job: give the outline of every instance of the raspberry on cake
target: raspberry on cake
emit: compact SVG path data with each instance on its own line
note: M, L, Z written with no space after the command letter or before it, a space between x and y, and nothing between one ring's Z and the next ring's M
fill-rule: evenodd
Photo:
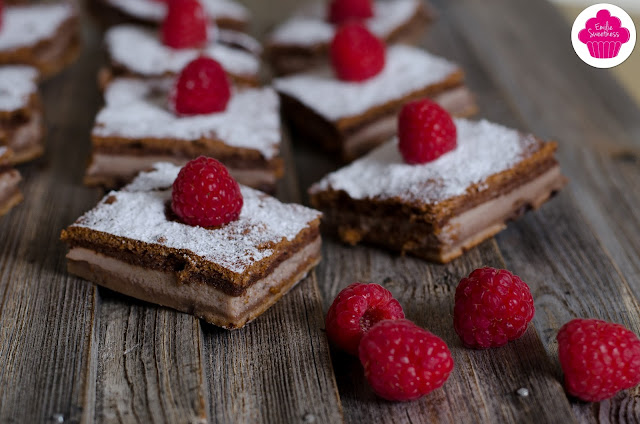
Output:
M21 177L18 171L11 168L11 152L7 147L0 146L0 216L4 215L23 200L23 196L18 187Z
M337 234L346 243L354 244L366 242L433 261L445 263L455 259L474 246L504 229L508 220L516 218L529 209L536 209L564 186L566 181L554 156L556 145L485 120L477 122L454 118L457 132L457 147L433 161L417 165L407 164L400 155L396 138L391 140L357 161L325 177L310 188L311 204L324 212L327 229Z
M12 164L22 163L36 158L42 155L44 149L42 144L44 129L42 114L42 107L37 85L38 74L37 70L29 66L13 65L0 66L0 146L6 146L14 150L10 160Z
M110 17L107 12L100 10L100 18L105 18L109 21L123 23L123 22L140 23L151 25L160 25L163 21L167 13L167 5L168 1L162 0L90 0L100 6L106 6L107 10L112 12ZM221 28L241 31L246 29L250 19L250 13L248 9L239 2L232 0L199 0L202 4L210 22Z
M371 78L378 74L383 70L385 63L386 47L384 43L374 35L363 25L359 23L347 23L339 28L330 46L330 53L331 63L335 73L338 78L343 81L361 82Z
M162 24L161 29L162 40L163 44L174 49L193 48L201 48L206 44L208 37L208 18L199 0L182 0L178 2L173 1L167 2L168 7L168 11Z
M598 402L612 397L619 391L632 388L640 383L640 340L636 334L619 324L593 319L574 319L563 326L557 334L559 360L564 374L566 389L570 394L588 402Z
M329 46L339 24L354 20L362 20L373 33L387 43L412 43L418 40L431 17L423 0L378 0L371 2L363 0L335 0L331 2L318 1L301 8L289 19L276 28L269 37L266 48L267 57L277 74L283 75L308 70L320 65L326 64ZM366 17L369 13L367 3L371 3L371 17Z
M66 3L48 3L40 4L5 6L0 29L0 64L23 64L30 65L38 69L41 77L47 77L58 72L75 60L79 53L81 44L78 16L74 7Z
M211 27L208 33L208 40L203 48L185 48L177 49L164 45L158 31L134 25L121 25L109 29L105 35L105 41L108 59L108 66L102 69L99 76L100 84L103 89L114 79L118 77L127 77L145 79L159 79L176 76L187 64L199 56L203 55L213 58L224 67L234 84L242 86L257 86L259 82L259 75L260 61L256 55L234 45L223 42L218 32Z
M193 314L213 324L229 329L240 328L263 313L306 275L320 260L319 212L300 205L282 203L273 197L244 186L240 186L243 204L239 218L220 227L207 228L185 224L171 210L172 186L181 168L167 163L155 164L153 171L142 173L121 191L111 192L95 207L62 232L61 239L69 245L68 264L69 272L106 287L133 297Z
M346 160L353 160L387 140L396 133L397 114L407 101L430 97L453 115L465 117L476 112L476 105L472 95L464 84L464 73L456 64L416 48L400 45L387 47L385 68L377 75L364 81L355 83L341 80L334 76L333 70L327 67L305 73L276 79L274 85L282 99L284 115L301 134L332 152L338 152Z
M277 181L283 174L283 163L280 154L281 137L278 95L270 88L232 88L231 98L222 112L205 113L211 99L202 97L202 91L187 90L180 94L180 88L186 89L197 82L180 85L181 75L175 88L172 80L144 80L127 78L117 79L108 86L105 92L105 106L97 115L92 134L92 157L86 173L85 184L94 186L116 187L131 180L138 172L145 170L155 162L166 161L181 165L201 155L213 157L221 161L241 184L273 192ZM212 87L220 85L211 81ZM171 110L177 108L177 113Z

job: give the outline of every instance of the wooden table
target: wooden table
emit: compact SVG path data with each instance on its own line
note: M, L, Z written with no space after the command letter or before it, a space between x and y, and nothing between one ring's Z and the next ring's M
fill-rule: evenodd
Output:
M607 72L583 65L571 49L568 25L545 0L433 0L440 16L425 38L426 48L462 63L485 117L560 141L560 162L572 182L558 197L451 264L441 266L364 247L350 248L326 239L323 262L314 273L262 317L241 331L226 332L186 315L127 298L72 277L65 272L65 248L58 240L60 230L96 203L103 193L81 186L92 122L101 101L94 79L101 61L99 30L90 23L85 24L86 48L77 65L43 85L48 127L48 153L42 161L23 167L25 203L0 222L0 422L178 422L371 423L586 422L640 421L639 392L637 388L597 405L568 400L562 386L555 337L560 326L574 317L593 317L618 322L640 334L640 111ZM409 318L443 338L452 349L456 367L445 387L412 404L379 401L367 386L357 361L343 354L330 352L323 330L324 312L338 291L355 280L378 282L390 289L402 303ZM520 340L498 349L478 351L463 348L452 328L453 293L460 278L481 265L509 268L531 285L537 308L534 324ZM287 201L302 201L305 189L338 164L297 142L294 155L287 145L287 175L278 196ZM286 15L297 2L251 0L258 34ZM531 395L521 398L515 392L526 387Z

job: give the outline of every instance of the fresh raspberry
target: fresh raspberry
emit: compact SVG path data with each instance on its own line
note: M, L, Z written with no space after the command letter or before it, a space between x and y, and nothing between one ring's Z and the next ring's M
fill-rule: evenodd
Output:
M202 156L189 162L182 168L173 184L172 201L171 207L175 214L185 223L192 226L215 227L234 221L239 217L243 204L243 199L239 185L230 175L224 165L215 159Z
M171 93L170 102L176 112L181 115L187 115L206 114L224 111L231 97L231 85L224 69L216 60L206 57L200 57L189 63L181 72Z
M640 383L640 341L636 335L621 325L594 319L574 319L563 326L557 335L559 359L565 378L565 385L568 392L572 395L585 401L595 402L613 397L619 391L633 387Z
M399 149L406 163L411 164L421 164L429 162L456 148L457 144L457 132L456 127L449 113L436 103L428 99L424 99L406 103L399 114L398 125Z
M168 2L168 8L166 16L161 29L163 44L175 49L196 48L204 46L207 41L207 26L209 21L202 6L198 0L172 0Z
M371 0L332 0L329 5L329 12L328 14L330 23L341 24L351 20L362 20L373 17L373 6Z
M409 321L403 319L382 321L370 329L362 338L359 349L359 357L364 367L366 378L373 389L380 397L393 401L404 401L415 400L442 386L448 378L454 366L451 354L447 346L443 340Z
M526 330L529 322L533 319L535 311L533 299L528 285L509 271L486 267L474 270L468 277L461 280L455 292L454 327L456 332L467 347L481 349L501 346L520 337Z
M337 347L353 355L357 355L360 341L363 335L374 325L380 321L384 320L404 318L404 314L401 306L388 290L377 284L354 283L340 292L329 309L326 319L326 329L329 340Z
M370 32L365 26L359 23L349 23L342 26L337 30L330 47L330 56L334 71L339 79L346 81L359 82L366 80L380 73L383 69L385 65L385 60L386 48L384 43Z

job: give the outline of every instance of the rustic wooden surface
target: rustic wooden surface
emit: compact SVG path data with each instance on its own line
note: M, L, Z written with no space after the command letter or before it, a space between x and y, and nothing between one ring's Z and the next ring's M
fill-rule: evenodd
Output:
M43 85L48 127L47 157L22 168L26 203L0 221L0 422L247 422L332 423L336 422L451 423L504 422L640 422L640 390L635 389L598 404L584 404L567 397L562 386L555 337L560 325L575 317L595 317L622 323L640 334L640 110L607 73L584 65L571 50L568 25L547 2L524 0L432 0L440 16L424 38L426 48L462 63L485 117L560 141L560 161L571 182L567 189L541 209L510 225L507 230L446 267L365 247L350 248L326 239L322 265L265 315L245 329L228 333L194 318L99 289L65 273L64 248L58 241L59 231L100 199L100 191L83 188L80 182L89 147L88 134L100 100L94 79L101 60L99 32L91 22L85 25L86 48L77 65ZM402 302L408 317L441 337L450 345L457 367L444 387L417 402L396 404L379 400L367 386L357 360L329 349L323 331L323 314L338 291L355 280L380 282ZM481 265L508 267L531 285L538 310L533 324L523 338L502 348L485 351L464 350L452 329L453 294L460 278ZM279 197L287 201L304 201L306 187L339 164L298 141L285 147L289 174L279 189ZM255 34L262 34L296 5L296 0L246 0L255 13ZM528 398L516 396L521 386L530 390Z

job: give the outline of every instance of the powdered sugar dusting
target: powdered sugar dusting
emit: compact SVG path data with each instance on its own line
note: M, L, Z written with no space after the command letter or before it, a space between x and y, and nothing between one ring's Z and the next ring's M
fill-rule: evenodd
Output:
M154 0L106 0L110 5L132 16L142 20L157 22L161 22L167 14L167 8L165 2ZM249 12L245 7L237 2L229 0L201 0L207 14L213 19L227 18L246 22L249 18Z
M291 46L310 46L329 43L333 38L336 27L326 20L326 2L317 2L300 10L291 18L279 26L270 36L270 43ZM386 38L396 30L410 21L420 6L420 0L377 0L375 4L375 16L369 19L365 23L372 32L382 38Z
M67 4L34 5L25 6L5 6L4 10L4 14L0 28L0 50L7 51L25 47L30 47L43 40L51 38L65 21L75 14L73 7Z
M148 81L121 78L111 83L105 92L105 106L97 116L93 135L103 137L147 138L174 139L189 142L208 137L218 139L230 146L258 150L267 161L278 155L281 137L280 129L279 100L274 90L270 88L235 89L225 112L191 116L178 116L169 110L167 99L172 82L165 80L152 80Z
M105 36L108 53L111 59L132 72L146 76L162 76L168 73L177 74L191 61L202 54L209 56L220 62L227 72L235 75L255 77L259 70L259 60L253 55L243 50L231 47L212 41L203 49L173 49L163 45L156 31L133 25L121 25L110 29Z
M171 198L171 186L181 168L165 163L155 164L155 170L149 173L143 173L121 192L111 192L92 210L84 215L73 225L156 245L160 239L165 247L183 249L236 273L241 274L252 264L268 257L276 252L268 246L285 240L291 241L313 221L320 216L319 212L300 205L283 203L272 197L251 188L241 186L244 203L239 219L220 228L211 230L165 219L165 206Z
M398 45L388 48L385 69L375 77L360 83L339 81L328 68L276 79L274 85L278 91L296 99L329 121L361 115L374 107L402 98L411 93L441 82L459 69L458 65L419 49L407 46Z
M385 199L398 198L404 201L436 204L444 200L464 194L471 185L477 184L481 185L490 176L509 169L532 153L539 142L532 136L522 134L514 130L484 120L477 122L461 119L455 119L458 135L458 145L456 149L427 164L419 165L405 164L397 148L397 140L390 141L350 165L330 174L312 187L310 191L314 193L329 189L345 191L353 199Z
M37 91L36 81L38 77L38 73L36 69L28 66L17 66L4 66L0 67L0 111L9 112L18 110L27 106L30 96Z

